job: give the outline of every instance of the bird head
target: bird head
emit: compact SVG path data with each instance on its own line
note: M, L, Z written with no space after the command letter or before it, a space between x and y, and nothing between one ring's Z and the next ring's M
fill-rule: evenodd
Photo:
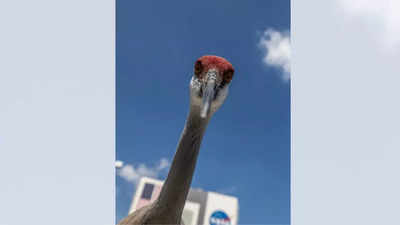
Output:
M214 56L210 56L203 56L196 60L194 67L194 74L190 83L191 107L197 109L200 117L205 119L212 116L223 103L228 94L229 85L233 77L234 71L232 64L222 57Z

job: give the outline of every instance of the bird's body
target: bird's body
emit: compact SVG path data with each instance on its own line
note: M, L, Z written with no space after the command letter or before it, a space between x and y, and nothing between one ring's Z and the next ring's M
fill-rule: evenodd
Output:
M119 225L139 225L150 224L159 225L164 224L175 225L182 224L181 218L187 195L189 191L199 152L202 139L209 121L211 117L224 101L228 93L228 87L233 75L233 67L228 61L220 57L214 56L203 56L196 61L193 77L190 84L190 111L175 154L169 173L158 198L152 203L135 211L119 222Z

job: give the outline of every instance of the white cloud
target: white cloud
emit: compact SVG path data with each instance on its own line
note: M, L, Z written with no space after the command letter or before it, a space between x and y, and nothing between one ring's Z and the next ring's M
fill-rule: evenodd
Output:
M148 165L142 163L136 166L135 165L123 163L123 162L118 160L123 166L119 167L117 171L117 175L129 182L134 184L136 185L141 177L145 176L147 177L158 178L161 174L161 173L166 171L169 168L170 164L169 160L165 158L162 158L156 165L152 166L146 166Z
M287 82L290 78L290 60L291 50L289 32L280 32L273 29L267 29L263 34L259 42L259 46L264 52L263 62L268 65L279 68L283 71L282 78Z
M368 27L372 29L374 35L377 35L382 44L386 48L400 47L400 1L398 0L338 0L340 6L346 14L356 18L358 18L367 23L368 23Z
M158 170L162 170L168 168L170 165L170 163L168 159L164 158L163 157L160 161L160 162L158 166Z
M115 166L118 170L118 168L122 168L124 164L123 161L117 160L115 162Z

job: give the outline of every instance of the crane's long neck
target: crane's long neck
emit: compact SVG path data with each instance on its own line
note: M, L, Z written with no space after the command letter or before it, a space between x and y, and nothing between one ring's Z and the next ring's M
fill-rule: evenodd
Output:
M182 213L188 192L189 191L197 160L202 139L204 135L209 119L204 119L200 118L198 110L195 108L191 107L184 129L181 135L175 155L167 178L164 184L159 197L156 203L157 208L162 212L164 212L170 217L172 216L179 223Z

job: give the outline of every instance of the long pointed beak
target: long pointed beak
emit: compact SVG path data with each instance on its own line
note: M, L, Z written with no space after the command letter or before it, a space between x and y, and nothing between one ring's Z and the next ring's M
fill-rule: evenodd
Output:
M211 104L213 100L215 93L216 83L215 76L212 71L210 74L210 71L207 75L207 81L204 87L203 92L202 105L200 115L203 118L207 118L210 112Z

